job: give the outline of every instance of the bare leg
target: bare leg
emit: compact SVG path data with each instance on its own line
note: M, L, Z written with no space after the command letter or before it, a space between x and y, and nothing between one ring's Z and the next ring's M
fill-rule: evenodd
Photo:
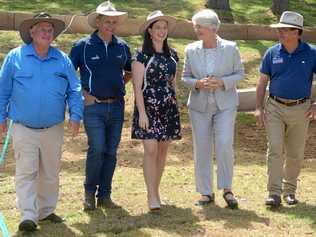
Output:
M144 151L143 170L145 182L147 190L148 204L150 209L155 208L159 208L160 206L159 197L158 195L156 185L157 187L157 162L158 146L158 142L155 140L145 140L143 141Z
M164 169L166 161L167 153L170 142L171 141L160 141L162 142L158 142L158 146L157 163L157 176L156 191L158 194L158 198L161 205L160 195L159 194L159 189L160 183Z

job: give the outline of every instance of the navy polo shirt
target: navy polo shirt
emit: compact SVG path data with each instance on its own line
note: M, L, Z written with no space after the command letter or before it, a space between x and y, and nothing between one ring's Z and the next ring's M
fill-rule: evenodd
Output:
M298 46L292 54L288 53L281 43L275 45L268 49L263 58L260 68L260 72L269 76L270 78L269 90L271 94L282 98L291 99L309 98L311 94L311 90L313 77L313 73L316 73L316 48L306 43L300 41Z
M70 57L75 68L80 70L80 74L82 87L92 95L100 99L111 97L123 97L125 94L125 87L123 77L124 71L131 71L131 55L130 50L126 42L115 36L113 36L111 42L107 44L98 35L96 30L94 33L80 40L73 45L70 53Z

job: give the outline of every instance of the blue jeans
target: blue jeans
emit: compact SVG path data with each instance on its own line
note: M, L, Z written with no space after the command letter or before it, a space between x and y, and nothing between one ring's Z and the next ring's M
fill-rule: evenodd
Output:
M121 138L121 134L124 117L124 100L116 101L112 103L96 103L85 107L84 112L84 125L88 140L88 149L86 163L86 177L84 185L86 193L92 194L96 194L98 198L110 198L111 192L112 179L116 165L116 161L117 149Z

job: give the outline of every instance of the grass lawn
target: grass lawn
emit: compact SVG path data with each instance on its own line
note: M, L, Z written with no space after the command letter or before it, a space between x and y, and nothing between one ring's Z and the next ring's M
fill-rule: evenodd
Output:
M177 49L181 60L179 65L177 94L181 115L183 139L172 144L169 152L168 161L161 185L161 196L167 204L159 215L148 214L145 188L142 172L142 158L143 152L141 143L130 139L130 127L134 101L131 83L127 84L126 109L126 117L118 157L118 164L113 183L113 200L122 206L116 210L99 210L86 214L82 209L85 154L87 147L85 134L82 127L78 137L72 138L66 131L63 152L60 191L60 198L56 212L67 219L63 224L55 224L44 223L40 225L40 230L28 236L78 237L127 236L139 237L160 236L239 236L243 237L276 236L316 236L316 174L315 148L316 144L316 124L311 124L306 151L306 159L299 182L298 195L301 203L294 207L284 206L278 211L266 209L264 202L266 195L266 171L265 158L266 142L264 130L256 128L253 115L249 113L239 113L237 118L235 142L235 160L234 191L239 199L240 209L232 211L226 208L221 192L217 191L215 204L204 208L196 207L194 203L198 196L195 191L192 155L192 140L190 124L185 104L189 91L179 82L183 64L183 49L190 40L170 39L171 45ZM82 14L94 9L99 0L58 0L54 1L40 0L0 0L0 10L35 12L46 10L53 13ZM163 0L159 7L148 0L113 0L118 9L127 10L132 18L144 17L152 10L159 8L165 12L180 18L190 19L195 10L202 8L204 0ZM14 172L15 166L12 150L10 149L5 166L0 167L0 210L5 217L10 233L14 236L23 236L16 231L19 223L19 214L15 204ZM261 23L268 24L277 20L269 9L271 0L231 0L232 13L219 12L225 21L243 23ZM254 87L258 74L258 67L263 53L275 42L267 41L248 41L240 40L238 43L247 74L245 79L239 83L239 88ZM316 4L314 0L290 0L290 8L294 10L298 9L305 16L307 25L316 25ZM17 32L0 31L0 63L8 51L21 43ZM61 35L56 43L58 47L68 52L73 42L84 35ZM141 37L125 37L133 50L141 44Z
M194 202L198 197L194 185L194 175L192 157L191 132L190 127L183 115L183 139L172 144L169 153L168 161L161 185L161 192L162 198L167 204L159 215L149 214L147 210L145 187L142 174L142 147L140 143L130 139L130 128L131 120L129 116L125 124L118 157L118 164L113 183L113 199L122 207L117 210L100 210L90 213L82 212L84 169L86 139L83 130L78 137L73 139L66 132L65 143L63 153L60 192L60 199L58 204L57 213L63 215L66 220L63 224L54 224L44 223L40 225L40 230L31 236L62 236L67 237L76 236L80 237L125 236L228 236L316 236L316 192L314 188L316 184L316 160L310 159L305 161L299 183L298 196L302 202L295 207L290 207L285 205L278 211L268 210L264 205L266 182L265 149L264 131L256 128L251 114L239 113L236 129L236 161L234 181L234 190L239 200L240 210L227 210L220 191L216 191L216 204L203 208L194 206ZM6 166L0 169L0 191L1 195L0 210L5 216L10 233L14 236L23 236L16 231L19 221L19 214L15 206L14 173L14 160L10 151ZM307 158L311 158L316 144L316 127L314 123L311 130L309 142L306 153Z

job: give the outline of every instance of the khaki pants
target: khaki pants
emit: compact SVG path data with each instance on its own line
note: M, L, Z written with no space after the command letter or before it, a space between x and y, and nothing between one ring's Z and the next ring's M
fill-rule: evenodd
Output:
M282 191L284 195L291 194L295 194L297 186L297 181L300 171L302 162L304 158L304 151L309 123L305 116L305 112L307 111L311 104L309 100L305 103L293 106L287 106L279 103L270 98L266 102L265 112L266 120L265 125L267 133L268 145L267 156L268 178L268 184L267 188L270 195L281 195ZM282 180L283 182L283 191L282 188Z
M12 133L13 139L13 145L16 162L16 171L15 180L16 184L17 206L21 213L21 220L32 220L37 223L38 219L42 219L54 212L57 204L59 184L59 176L61 152L63 140L63 124L60 124L47 129L31 129L19 124L14 124Z

